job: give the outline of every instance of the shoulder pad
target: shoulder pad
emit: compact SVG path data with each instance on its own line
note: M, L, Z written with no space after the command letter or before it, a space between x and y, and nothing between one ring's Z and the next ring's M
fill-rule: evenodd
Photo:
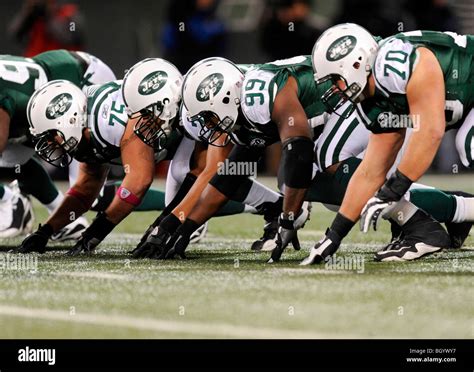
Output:
M249 122L260 124L268 124L271 120L271 113L273 106L273 102L277 92L277 87L273 79L276 73L259 69L255 69L248 72L245 76L241 96L241 111Z
M377 55L374 66L374 75L376 87L383 95L388 97L391 94L406 94L406 87L415 64L416 60L418 54L415 47L411 43L403 41L397 38L390 38L382 43Z

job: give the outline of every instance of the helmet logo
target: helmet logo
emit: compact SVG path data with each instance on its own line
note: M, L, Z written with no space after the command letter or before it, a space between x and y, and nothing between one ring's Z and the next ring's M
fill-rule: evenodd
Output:
M219 73L213 73L205 78L199 85L196 92L196 97L198 101L202 102L206 101L210 99L210 92L214 96L220 91L223 85L224 80L224 76Z
M154 93L161 89L165 85L167 81L168 76L165 71L154 71L143 78L138 87L138 92L142 95L149 95Z
M326 56L327 60L332 61L337 61L341 59L350 53L354 48L358 40L354 36L346 35L335 40L329 47L327 51Z
M63 93L58 95L51 100L46 109L46 117L51 120L61 117L72 105L72 96L68 93Z

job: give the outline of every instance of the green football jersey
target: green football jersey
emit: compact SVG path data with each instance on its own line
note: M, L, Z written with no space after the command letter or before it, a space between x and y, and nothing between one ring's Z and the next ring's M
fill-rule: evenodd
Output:
M474 36L468 35L460 35L449 32L419 31L414 31L398 34L380 42L380 47L375 62L373 71L376 85L375 98L379 107L374 110L379 111L390 111L397 114L409 114L409 109L406 94L406 86L417 63L419 56L418 47L425 47L431 50L437 58L443 72L446 90L445 95L446 102L445 111L447 129L454 128L460 125L473 107L474 99ZM373 131L383 131L376 120L367 127Z
M273 137L274 142L279 140L277 129L271 118L275 98L279 91L284 87L290 75L296 80L298 91L297 95L308 119L309 123L313 128L320 125L324 124L322 117L326 115L326 107L321 100L322 95L330 87L331 83L316 85L314 78L311 60L311 56L299 56L291 58L254 66L246 72L241 95L241 110L250 126L255 131L267 132L269 136ZM253 142L261 143L258 140Z
M9 138L25 138L29 135L28 124L26 114L26 107L29 100L34 91L44 84L51 80L58 79L63 79L68 80L77 85L82 86L84 72L84 68L79 59L74 57L71 53L64 50L57 50L43 53L33 58L26 58L7 55L0 55L0 108L4 109L10 116L10 129Z

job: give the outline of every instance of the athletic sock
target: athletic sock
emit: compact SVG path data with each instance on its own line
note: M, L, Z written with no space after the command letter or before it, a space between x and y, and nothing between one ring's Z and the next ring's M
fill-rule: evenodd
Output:
M230 200L229 200L222 206L214 216L228 216L232 215L239 214L245 211L245 209L246 205L236 201ZM253 210L255 210L255 208L251 207Z
M150 188L145 194L139 206L135 207L135 211L148 211L163 210L165 207L165 193L159 189Z
M58 194L55 199L51 202L47 204L44 204L44 205L47 209L49 214L51 215L59 206L62 202L64 198L64 195L60 192L58 192Z
M394 221L400 226L406 225L404 224L409 221L412 216L417 212L419 208L415 205L409 201L402 197L402 199L395 204L386 215L385 218L389 218Z
M18 175L19 184L22 191L27 194L30 194L40 201L43 205L47 206L55 202L59 196L59 192L48 173L37 159L32 158L25 163L25 164L21 166L21 171Z
M466 222L474 222L474 198L469 198L453 195L454 199L455 197L456 205L455 212L451 221L455 223Z
M409 191L409 195L410 201L418 207L426 212L439 222L452 222L457 209L457 200L455 196L446 193L437 189L415 189ZM462 200L458 203L462 204ZM461 209L462 205L460 205Z

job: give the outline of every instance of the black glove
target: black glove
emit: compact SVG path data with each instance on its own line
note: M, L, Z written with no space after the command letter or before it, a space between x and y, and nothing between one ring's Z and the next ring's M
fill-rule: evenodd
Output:
M171 236L171 234L160 226L156 226L148 236L144 243L136 247L132 253L133 258L154 258L159 256L165 247Z
M339 247L341 243L341 239L338 234L330 229L327 228L325 237L315 244L315 246L311 250L309 256L304 259L300 264L302 266L320 263L324 261L335 253Z
M151 225L147 230L142 238L143 243L140 243L132 252L133 258L158 258L164 249L171 236L181 225L181 221L173 214L170 214L162 219L159 218L154 222L161 221L158 226L153 227L149 232ZM144 240L145 234L147 236Z
M289 218L286 214L282 213L279 218L279 226L276 238L276 245L272 252L271 257L266 263L273 263L279 261L284 250L290 242L291 242L295 250L299 250L301 249L299 240L297 234L297 229L294 225L295 219L293 218Z
M194 231L199 228L200 225L194 221L187 218L184 223L178 228L169 241L164 250L159 258L163 258L167 259L174 258L177 254L180 258L184 259L186 258L185 251L190 242L191 236Z
M159 226L162 221L165 217L162 213L154 222L150 225L142 236L139 242L135 248L131 251L127 252L133 256L139 252L141 247L146 241L148 237L157 226Z
M113 230L116 225L107 219L105 212L99 212L94 220L91 224L83 233L81 238L66 254L69 256L77 256L83 252L88 254L92 253L95 249L106 236Z
M24 239L20 246L11 251L13 253L26 253L35 252L44 253L46 250L46 246L49 240L53 234L53 228L48 224L42 225L40 224L37 231L36 231Z
M165 259L171 259L178 255L181 259L186 259L185 251L190 242L190 236L175 233L168 244L166 249L166 253L163 254Z

